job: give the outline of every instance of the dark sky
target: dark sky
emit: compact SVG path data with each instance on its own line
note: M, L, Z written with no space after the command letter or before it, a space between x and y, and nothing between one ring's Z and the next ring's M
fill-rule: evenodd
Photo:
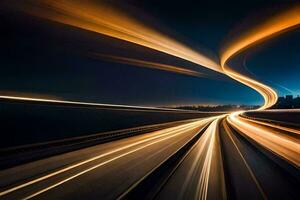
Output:
M177 58L104 36L61 24L10 11L3 8L0 12L0 18L2 27L1 36L1 45L0 92L13 92L54 96L65 99L109 103L140 105L153 105L158 106L165 105L208 104L257 104L262 103L262 98L254 91L229 78L206 69L202 69L195 65ZM213 53L217 57L223 44L230 38L277 12L294 5L296 1L233 1L176 1L162 1L120 0L114 2L114 6L119 7L149 26L159 30L194 49ZM242 72L273 87L282 95L291 93L295 95L300 94L300 29L297 28L276 38L254 47L240 54L230 62L233 67ZM105 61L94 58L87 52L97 52L107 54L133 56L141 59L189 67L208 74L208 78L199 78Z

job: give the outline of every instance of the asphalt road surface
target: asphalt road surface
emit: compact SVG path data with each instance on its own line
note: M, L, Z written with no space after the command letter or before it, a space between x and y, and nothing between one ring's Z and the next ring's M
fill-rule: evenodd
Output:
M0 171L0 199L299 199L300 174L299 169L300 152L299 131L293 127L285 127L243 117L240 112L234 114L209 117L186 122L162 129L89 147L27 163Z

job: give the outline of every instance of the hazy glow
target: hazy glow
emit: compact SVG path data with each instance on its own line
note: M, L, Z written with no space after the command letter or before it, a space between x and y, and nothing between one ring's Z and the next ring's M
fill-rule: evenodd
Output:
M265 85L247 77L236 72L230 69L226 66L226 62L233 56L239 52L259 42L284 31L299 24L300 22L300 7L296 7L278 15L274 16L264 23L250 30L246 33L242 35L235 40L229 45L225 48L221 55L221 64L222 68L227 75L237 80L254 89L260 93L263 97L265 101L264 105L259 109L264 109L269 107L276 103L278 97L275 91L271 88Z

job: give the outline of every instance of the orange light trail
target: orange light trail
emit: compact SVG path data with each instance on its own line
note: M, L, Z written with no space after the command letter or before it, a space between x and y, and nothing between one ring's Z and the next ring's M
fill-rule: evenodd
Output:
M160 112L163 111L182 112L189 112L191 111L180 110L178 109L166 108L152 107L138 106L122 105L118 104L106 104L87 102L74 101L62 100L53 99L39 98L26 97L16 96L10 96L0 95L0 100L11 100L20 101L35 102L50 103L67 105L78 106L88 106L103 107L107 107L119 109L125 110L123 109L129 109L143 110L156 111Z
M178 199L186 199L184 195L186 191L190 191L188 189L190 185L193 181L192 180L197 176L197 191L194 199L207 199L207 196L209 188L209 182L210 174L214 172L215 168L213 161L216 149L219 144L217 139L218 135L218 129L219 121L226 115L221 115L214 118L214 119L202 135L192 150L197 152L191 164L187 174L185 176ZM196 172L200 169L200 174L196 176Z
M142 60L131 58L116 56L111 55L95 54L95 56L99 57L102 59L120 63L125 64L135 65L136 66L162 70L175 73L181 74L198 77L202 77L207 76L204 74L193 70L187 69L183 67L160 63Z
M270 107L276 103L277 101L278 96L277 94L272 88L257 81L247 77L232 70L224 66L223 65L223 69L226 74L230 77L238 81L255 90L260 94L261 94L264 99L264 104L257 110L263 110Z
M79 28L108 36L153 49L197 64L218 72L222 72L222 71L218 63L210 58L194 50L159 32L150 28L127 15L121 11L111 7L103 2L83 1L69 1L57 0L55 1L47 0L39 2L29 0L25 5L18 2L13 7L32 15L46 19L69 25Z
M284 131L293 133L297 135L300 135L300 130L295 129L281 126L265 122L256 120L249 119L247 118L243 118L243 119L253 123L262 125L277 129L283 130Z
M259 108L259 111L270 107L276 103L278 97L275 91L270 87L236 72L228 67L226 64L230 58L253 45L275 36L292 28L299 24L300 24L300 8L299 6L271 18L263 24L252 29L235 40L228 46L224 50L221 55L221 66L224 72L225 73L232 78L252 88L261 94L265 101L263 106ZM287 160L299 168L300 164L300 147L299 140L293 137L281 133L272 129L274 128L298 134L299 132L296 130L291 129L253 120L245 119L239 116L243 111L233 113L227 117L227 121L236 129L256 142L265 148Z
M242 112L237 112L232 114L227 117L227 121L234 127L264 147L270 150L276 154L284 158L292 163L299 168L300 164L300 145L298 140L279 133L275 131L270 128L258 126L254 124L250 123L246 120L240 117L239 114Z
M284 12L278 15L272 17L260 25L250 30L244 34L240 35L234 42L229 45L223 53L221 59L221 63L223 67L227 61L233 56L243 50L264 40L268 39L288 30L291 28L296 26L300 24L300 6L297 6Z
M235 40L222 52L221 57L221 65L223 70L227 75L236 80L252 88L258 92L263 96L265 103L260 109L261 110L268 108L275 104L278 98L276 93L273 89L268 86L261 83L236 72L233 70L228 68L226 64L228 60L238 53L247 48L269 38L274 36L300 24L300 7L298 6L278 15L271 18L264 23L250 30L246 33L242 35Z

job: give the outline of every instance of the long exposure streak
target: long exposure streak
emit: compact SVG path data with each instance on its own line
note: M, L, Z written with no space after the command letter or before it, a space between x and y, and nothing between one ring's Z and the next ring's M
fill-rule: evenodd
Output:
M236 80L254 89L260 93L263 97L265 101L264 105L259 109L265 109L275 104L277 100L277 94L272 88L247 77L236 72L226 66L227 61L231 58L236 54L245 49L255 44L278 34L287 30L300 24L300 7L296 7L279 15L273 17L264 23L252 29L245 34L241 36L234 41L222 52L221 57L221 64L222 68L227 75Z
M65 1L61 0L53 1L46 0L38 3L35 1L27 1L27 4L21 5L16 3L19 9L32 15L69 25L101 34L126 41L146 47L171 55L181 58L208 68L221 73L222 71L218 63L204 55L203 55L180 43L140 23L134 19L102 2L97 3L93 2L75 1Z
M270 128L266 127L261 127L254 125L250 123L246 120L239 116L240 112L235 112L237 113L232 114L227 117L228 122L234 127L252 139L266 148L277 154L281 156L292 163L299 168L300 164L300 145L297 139L292 139L291 137L287 137L283 135L280 135L275 131Z
M154 107L134 106L125 105L113 104L104 104L87 102L71 101L63 100L49 99L41 98L37 98L18 96L11 96L0 95L0 99L7 100L19 101L32 102L52 103L53 104L60 104L72 106L84 106L103 107L107 107L119 109L132 109L141 110L146 109L144 110L161 111L166 111L183 112L182 110L177 109L161 108ZM188 112L189 111L185 111L184 112Z

